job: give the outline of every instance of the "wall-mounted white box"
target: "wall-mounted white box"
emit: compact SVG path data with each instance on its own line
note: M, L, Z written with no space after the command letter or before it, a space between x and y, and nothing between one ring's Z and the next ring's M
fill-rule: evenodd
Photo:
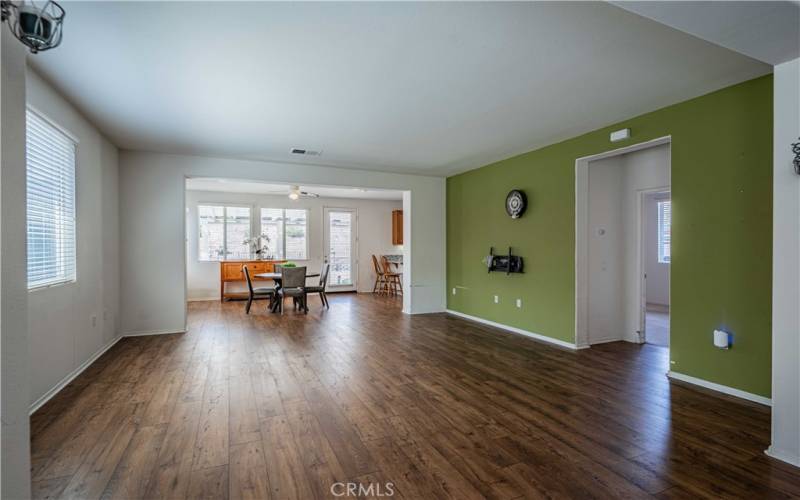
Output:
M610 142L616 142L631 138L630 137L630 129L626 128L621 130L615 131L610 134Z
M729 349L731 344L731 336L728 332L721 330L714 330L713 338L714 346L721 349Z

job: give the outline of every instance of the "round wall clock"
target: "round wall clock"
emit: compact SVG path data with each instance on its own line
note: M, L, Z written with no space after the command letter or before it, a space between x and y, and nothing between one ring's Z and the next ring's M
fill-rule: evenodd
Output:
M511 218L519 218L525 211L527 204L526 196L523 191L517 190L513 190L508 193L505 204L506 211Z

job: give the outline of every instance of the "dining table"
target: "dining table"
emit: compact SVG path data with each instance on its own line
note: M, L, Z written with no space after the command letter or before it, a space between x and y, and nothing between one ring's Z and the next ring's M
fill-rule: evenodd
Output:
M269 272L265 273L254 274L254 278L263 279L265 280L270 279L274 281L276 286L276 292L281 288L282 278L282 274L279 272ZM307 273L305 277L308 278L319 277L321 273ZM275 308L273 307L272 311L275 312Z
M262 279L266 280L269 279L273 280L276 284L276 288L280 288L282 280L282 274L278 272L269 272L265 273L254 274L254 278ZM307 273L306 278L320 277L320 273Z

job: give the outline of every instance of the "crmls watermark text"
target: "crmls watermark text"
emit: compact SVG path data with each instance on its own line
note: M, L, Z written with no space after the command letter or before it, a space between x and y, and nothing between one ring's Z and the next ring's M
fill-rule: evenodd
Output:
M333 484L330 488L332 495L336 497L354 497L358 496L377 497L389 497L393 496L395 492L393 483L389 482L385 483L371 483L365 484L353 482L338 482Z

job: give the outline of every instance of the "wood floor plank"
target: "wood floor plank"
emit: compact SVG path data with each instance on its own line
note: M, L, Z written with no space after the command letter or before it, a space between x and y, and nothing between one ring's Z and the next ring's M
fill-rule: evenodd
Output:
M186 497L192 499L211 500L225 500L229 498L229 476L228 465L214 467L196 470L191 473L189 494Z
M130 444L131 441L137 430L133 410L131 414L126 418L112 431L104 435L104 439L98 441L93 449L84 460L77 472L72 476L61 498L72 498L93 499L101 497Z
M270 489L262 442L261 439L240 444L232 445L230 451L229 476L229 498L234 499L245 499L256 500L268 498Z
M194 402L178 402L167 427L163 444L160 449L153 475L149 483L146 497L151 498L184 498L188 490L190 475L192 468L195 444L201 412L201 401Z
M418 499L471 498L800 498L800 470L763 455L770 438L770 409L670 381L664 374L668 367L668 351L657 346L610 343L575 353L445 314L403 316L398 299L370 295L331 294L329 311L312 296L308 315L288 309L282 317L257 306L245 315L242 302L190 302L186 334L128 338L120 341L31 417L31 452L32 494L37 498L259 498L288 499L331 498L333 485L360 485L359 498L378 497L370 485L392 483L396 498Z
M210 468L228 464L229 454L229 393L227 380L223 377L217 377L209 376L204 394L201 411L200 424L196 439L193 468L194 470Z
M103 494L104 498L117 498L122 499L141 498L145 497L163 438L165 434L166 426L142 426L138 427L114 472Z
M293 499L300 500L309 498L313 495L310 483L288 423L285 416L273 416L261 421L261 425L267 469L270 487L270 497L277 499Z

